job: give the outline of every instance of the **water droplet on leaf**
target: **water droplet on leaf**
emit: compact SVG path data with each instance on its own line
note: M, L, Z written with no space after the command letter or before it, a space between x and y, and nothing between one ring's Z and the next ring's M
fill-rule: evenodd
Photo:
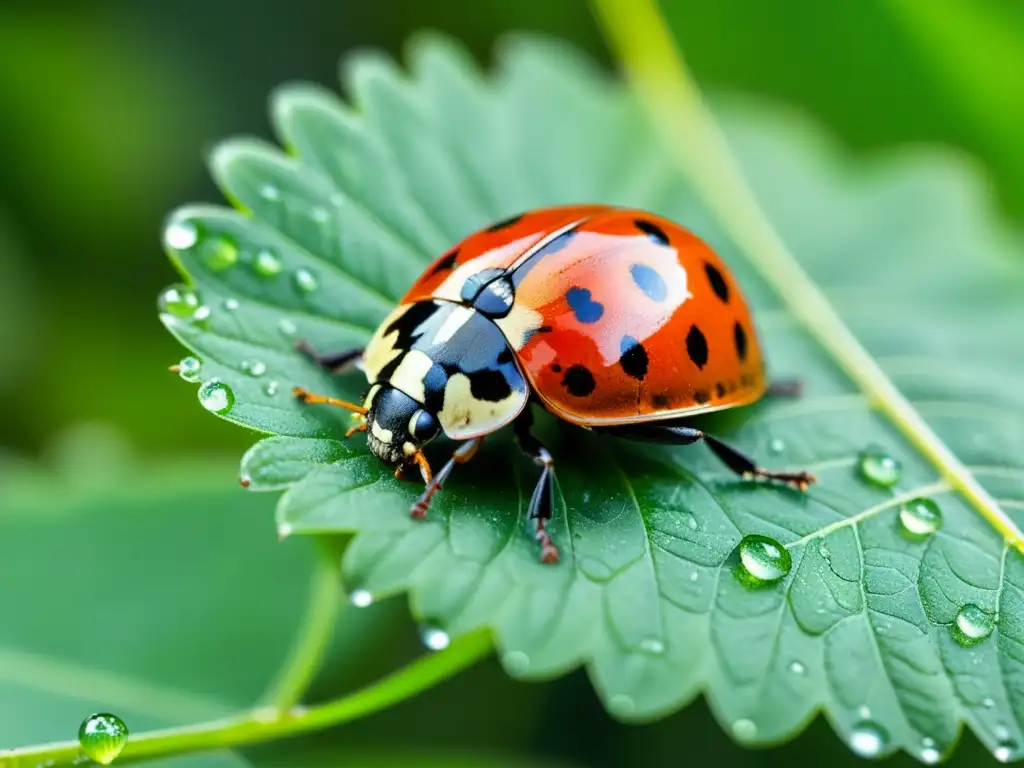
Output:
M256 272L260 275L266 277L270 277L275 276L281 272L282 267L282 263L279 257L272 251L268 249L262 249L256 255L253 265Z
M986 697L981 702L983 707L988 708L993 708L996 703L994 699L990 697Z
M657 638L645 638L640 643L640 648L645 652L652 655L660 655L664 653L665 647L663 641Z
M850 748L861 757L875 757L881 754L888 745L889 741L889 734L879 724L869 721L863 721L855 725L850 737Z
M792 564L791 556L788 550L777 541L762 535L753 534L744 537L739 544L739 564L736 570L736 575L745 586L756 587L772 584L784 578L790 571Z
M531 663L528 655L521 651L508 651L502 658L503 665L510 673L519 675L524 674L529 670Z
M1013 760L1018 749L1017 743L1009 738L1000 742L993 751L993 756L1000 762L1007 763Z
M898 482L902 473L902 465L896 458L881 450L872 448L862 452L859 457L859 471L862 478L875 485L885 488L890 488Z
M318 282L316 276L309 270L303 268L298 270L294 274L294 283L297 289L303 293L313 293L318 287Z
M200 378L201 362L195 357L189 356L182 359L177 366L180 378L188 382L193 383L198 382Z
M775 438L770 441L769 446L769 452L775 455L781 454L785 450L786 444L781 438Z
M630 696L622 694L618 694L611 697L608 704L609 708L613 714L620 716L627 716L635 711L635 702Z
M221 236L215 238L204 244L203 253L203 261L207 268L216 273L232 267L238 260L238 249L236 244L229 238Z
M735 721L731 727L733 734L739 739L743 741L751 740L757 736L758 730L757 725L750 719L743 718Z
M287 319L281 319L278 325L280 332L284 335L289 337L293 336L297 333L297 329L294 323Z
M169 248L180 251L188 249L194 246L198 239L198 231L196 227L193 223L186 220L179 220L169 223L164 232L164 242Z
M439 628L427 625L423 625L420 629L419 633L421 641L425 647L431 650L438 651L445 649L450 644L450 637L445 631Z
M362 608L370 606L373 602L373 596L367 589L355 589L349 595L349 600L350 604L356 607Z
M217 380L211 380L199 388L198 398L203 407L214 413L222 414L230 410L234 403L234 394L229 386Z
M223 305L224 309L230 312L236 311L240 307L239 302L233 298L229 298L224 301Z
M265 374L267 369L265 363L258 361L243 361L241 368L251 376L257 378Z
M269 182L265 182L259 186L259 194L265 199L271 201L277 201L280 197L280 191L277 186Z
M183 319L192 319L201 305L200 296L192 289L183 285L174 285L164 290L160 295L158 301L158 311Z
M325 208L321 206L316 206L311 209L310 216L316 222L322 224L327 222L330 217L329 211Z
M279 385L276 380L271 380L266 383L263 387L263 391L265 395L271 397L275 396L278 390Z
M954 638L961 646L968 647L978 644L987 638L992 632L995 626L995 617L973 604L966 604L958 612L951 627L951 632Z
M125 723L115 715L107 713L98 713L90 716L81 723L78 734L79 743L84 753L92 760L102 765L109 765L122 752L129 735L129 731Z
M942 514L940 509L934 501L928 498L916 498L909 501L902 506L899 513L899 518L903 532L910 538L923 539L934 533L942 526Z
M806 670L805 665L798 661L793 661L788 665L788 670L794 674L801 675L805 674Z
M920 753L920 758L923 763L931 765L936 763L941 759L941 754L937 748L935 740L928 737L922 738L922 749Z

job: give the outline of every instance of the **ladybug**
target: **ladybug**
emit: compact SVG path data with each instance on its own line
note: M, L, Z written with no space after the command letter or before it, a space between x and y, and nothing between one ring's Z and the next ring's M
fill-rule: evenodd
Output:
M541 469L528 509L543 562L556 562L559 552L545 526L553 507L553 458L532 433L529 403L534 401L560 419L583 428L644 441L686 445L702 440L736 474L780 481L805 491L814 478L806 472L770 472L730 445L682 422L681 418L752 403L770 390L749 307L725 264L707 244L685 228L645 211L598 205L547 207L503 220L467 237L429 265L365 347L322 356L302 341L298 347L331 373L359 363L371 385L361 406L295 388L292 393L303 402L338 405L353 411L358 422L345 435L366 432L369 449L397 472L417 466L427 487L411 509L412 517L424 518L431 499L457 465L470 461L487 435L512 422L519 446ZM439 472L433 473L421 447L441 433L460 444Z

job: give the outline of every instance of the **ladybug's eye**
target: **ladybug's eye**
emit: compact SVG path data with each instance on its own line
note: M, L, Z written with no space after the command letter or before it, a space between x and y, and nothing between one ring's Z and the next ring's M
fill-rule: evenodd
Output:
M410 434L421 443L431 439L436 436L439 431L439 425L435 417L427 411L420 409L415 412L410 420Z

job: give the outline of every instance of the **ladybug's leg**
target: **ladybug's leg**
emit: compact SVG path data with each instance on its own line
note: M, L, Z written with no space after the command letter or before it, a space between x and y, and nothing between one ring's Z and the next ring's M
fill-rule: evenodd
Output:
M414 518L421 519L425 517L432 497L442 486L456 465L466 463L475 456L483 440L483 435L466 441L455 450L450 458L437 473L431 474L429 464L422 453L417 453L414 460L420 467L426 486L423 493L410 509L410 515Z
M770 397L791 398L798 398L802 396L803 390L803 381L799 379L780 379L770 381L766 395Z
M364 348L356 348L344 350L336 353L321 355L305 340L298 340L295 345L296 349L306 355L318 365L333 374L339 373L346 369L349 365L362 355Z
M776 472L759 467L753 459L725 442L692 427L669 424L649 423L625 426L605 428L609 434L630 439L675 444L690 444L703 440L721 461L736 473L745 477L757 477L779 481L793 486L805 492L810 483L816 482L815 477L806 472Z
M552 517L554 489L553 460L549 452L531 432L532 418L528 406L514 423L517 441L521 449L528 456L541 468L541 473L531 497L528 509L528 519L535 521L535 537L541 546L540 560L545 563L556 563L559 558L559 552L544 524Z

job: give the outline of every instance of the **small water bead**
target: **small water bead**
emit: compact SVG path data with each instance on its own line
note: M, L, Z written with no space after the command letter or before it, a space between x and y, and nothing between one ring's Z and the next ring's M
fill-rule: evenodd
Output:
M769 447L769 452L775 455L781 454L785 450L786 444L782 439L777 438L770 440Z
M1018 749L1018 745L1014 740L1007 739L999 742L993 751L993 755L998 762L1006 763L1010 762L1014 757Z
M878 756L885 750L889 743L889 733L879 725L871 721L862 721L855 725L850 737L850 747L859 756L869 758Z
M778 541L762 535L753 534L744 537L739 544L739 565L736 576L747 586L755 587L776 583L788 574L792 566L791 554Z
M788 670L792 673L797 675L801 675L805 674L806 670L805 665L798 661L792 661L788 666Z
M228 385L214 379L202 385L198 392L198 398L202 406L213 413L222 414L230 410L234 403L234 393Z
M871 711L869 707L865 705L858 706L858 716L863 719L868 719L871 715Z
M910 537L916 539L923 539L938 531L942 523L942 513L937 504L932 499L920 497L910 500L900 508L899 518L903 532Z
M646 653L653 655L660 655L664 653L665 647L664 642L657 638L645 638L640 643L640 648Z
M265 199L271 201L276 201L280 199L280 191L276 185L266 182L259 185L259 194Z
M194 383L200 380L201 363L197 358L189 356L182 359L177 366L180 378L187 382Z
M232 298L228 298L223 302L223 306L226 311L233 312L238 310L240 305L236 299Z
M758 731L757 725L750 719L743 718L737 720L732 724L731 729L736 738L742 741L747 741L756 738Z
M316 276L309 270L303 268L296 271L293 278L296 289L303 293L309 294L317 290L318 286L318 282Z
M310 212L311 218L318 223L322 224L327 222L330 218L330 213L326 208L319 206L314 206Z
M635 709L635 702L630 696L622 694L618 694L611 697L608 703L608 707L612 713L618 716L627 716L633 713Z
M279 387L277 380L272 380L265 383L263 387L263 391L266 396L272 397L276 395Z
M193 223L186 220L172 221L166 228L164 232L164 241L167 246L175 250L185 250L194 246L198 239L198 231L196 227Z
M211 315L211 311L209 307L204 304L196 309L192 317L193 321L198 322L204 322L209 319Z
M529 670L531 663L528 655L521 651L509 651L503 655L502 660L503 664L508 671L513 674L524 674Z
M990 636L995 626L995 617L973 604L966 604L958 612L951 627L951 632L954 638L961 646L968 647L978 644Z
M260 361L242 361L242 367L243 371L247 372L250 376L258 378L266 373L267 369L266 364Z
M129 731L123 720L115 715L107 713L98 713L90 716L81 723L78 733L78 741L85 755L92 760L102 765L110 765L122 751L128 739Z
M445 649L450 643L450 637L444 630L432 626L426 625L421 627L419 633L421 641L425 647L431 650L438 651Z
M926 764L934 764L939 761L941 754L937 748L935 740L928 737L922 738L922 749L920 755L920 760Z
M329 202L334 206L339 208L344 205L345 200L344 196L337 192L332 192L329 196Z
M221 236L215 238L204 244L203 253L203 261L207 268L215 272L224 271L237 263L239 256L238 248L234 241L226 237Z
M370 606L373 602L373 596L367 589L355 589L349 595L349 603L355 607L362 608Z
M880 449L873 448L860 452L858 470L862 478L875 485L885 488L890 488L898 482L902 474L902 464L894 457Z
M986 697L981 702L982 706L989 709L994 708L996 703L994 699L990 697Z
M256 255L253 265L256 272L260 275L266 277L273 277L280 273L282 269L282 263L280 258L272 251L268 249L262 249Z
M294 323L286 318L280 320L278 326L279 331L284 335L290 337L294 336L297 332L297 328Z
M158 301L158 311L183 319L191 319L200 307L201 303L199 296L193 289L183 285L174 285L164 290L160 295Z

